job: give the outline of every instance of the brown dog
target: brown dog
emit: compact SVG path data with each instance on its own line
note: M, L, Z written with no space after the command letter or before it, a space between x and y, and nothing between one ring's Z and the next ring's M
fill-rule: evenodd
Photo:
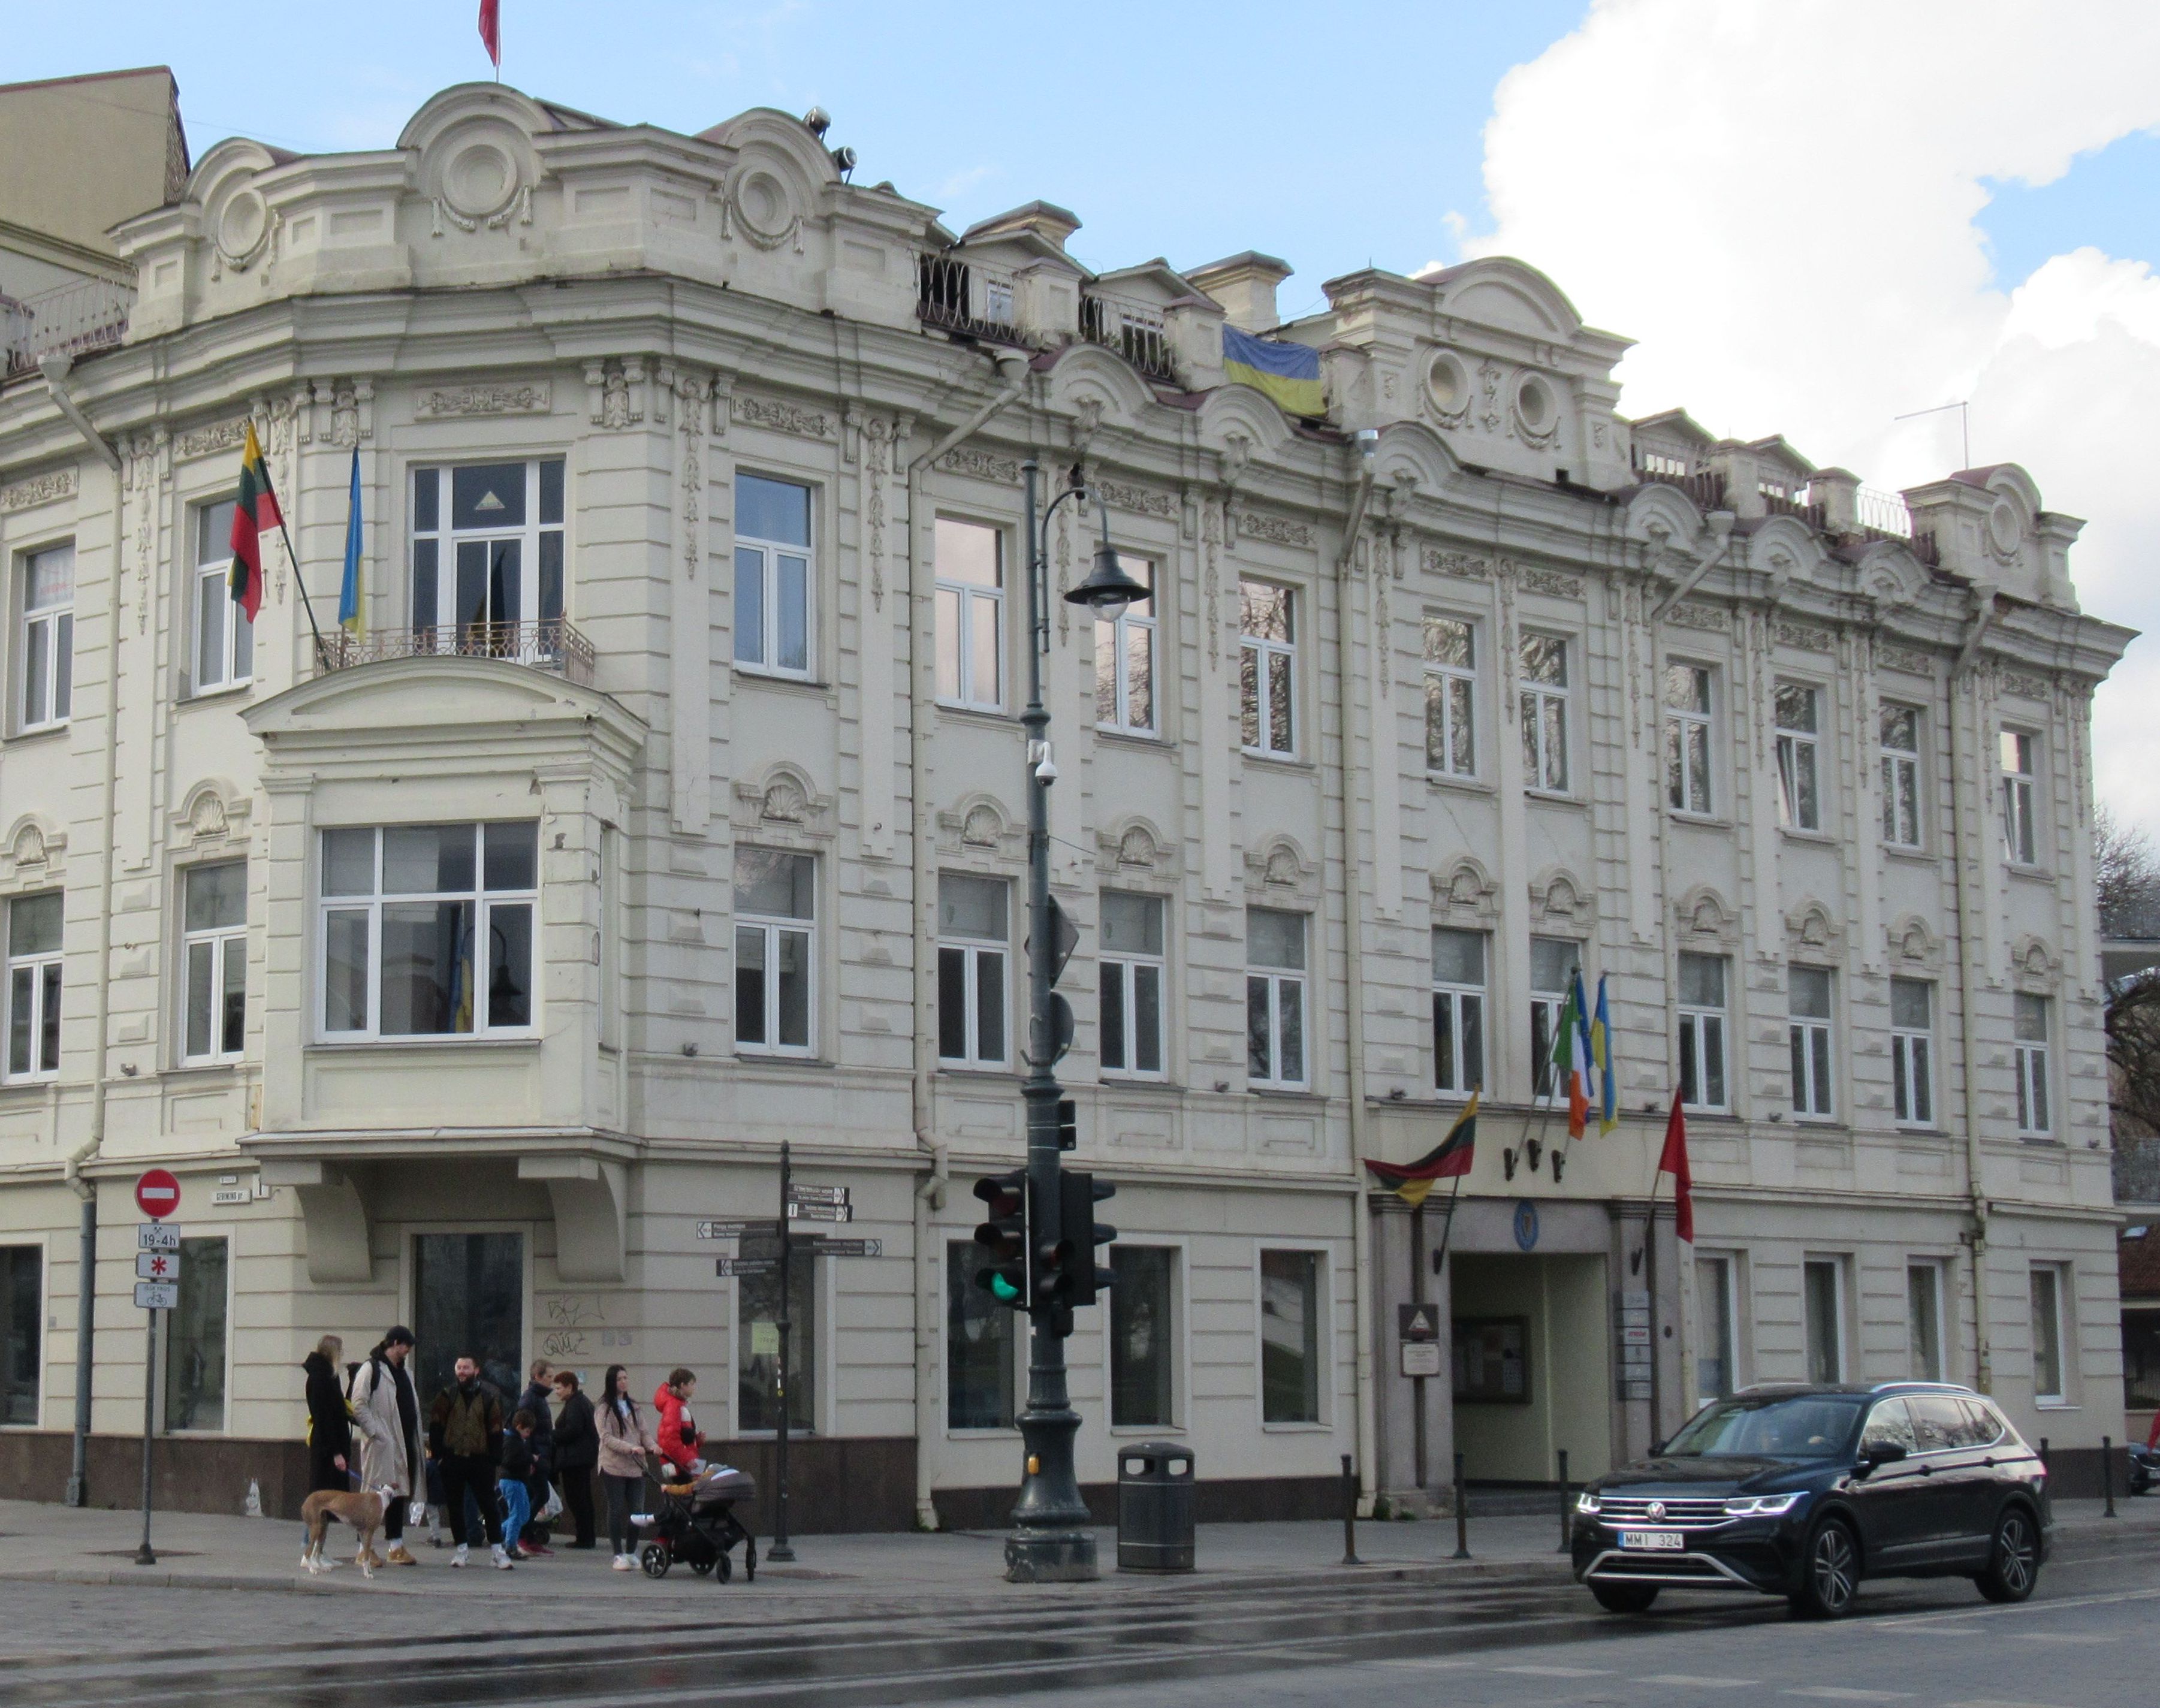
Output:
M373 1576L371 1551L374 1537L383 1524L388 1501L401 1498L386 1484L377 1490L350 1492L319 1490L309 1494L304 1503L302 1517L308 1535L302 1563L312 1575L334 1569L337 1562L325 1559L324 1552L328 1527L333 1518L348 1524L359 1534L359 1547L356 1560L367 1579Z

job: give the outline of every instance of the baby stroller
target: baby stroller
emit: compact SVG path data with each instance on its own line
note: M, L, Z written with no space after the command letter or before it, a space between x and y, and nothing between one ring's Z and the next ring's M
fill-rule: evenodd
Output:
M718 1582L729 1582L735 1570L730 1551L737 1542L743 1544L745 1579L754 1581L757 1560L754 1537L734 1515L735 1505L755 1499L755 1481L747 1473L721 1465L702 1469L685 1482L658 1484L659 1496L653 1513L636 1521L642 1539L638 1555L643 1572L656 1580L665 1576L673 1564L681 1561L700 1576L711 1572Z

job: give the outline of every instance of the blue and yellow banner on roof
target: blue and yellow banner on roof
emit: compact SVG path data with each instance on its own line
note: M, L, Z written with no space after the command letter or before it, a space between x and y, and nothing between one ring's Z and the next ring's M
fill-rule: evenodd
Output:
M1248 385L1268 396L1289 414L1316 418L1326 413L1318 350L1307 346L1264 339L1226 324L1222 331L1227 382Z

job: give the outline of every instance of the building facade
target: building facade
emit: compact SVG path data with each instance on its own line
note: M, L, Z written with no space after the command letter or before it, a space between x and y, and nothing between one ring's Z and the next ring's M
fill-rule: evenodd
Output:
M357 1354L394 1321L418 1329L424 1380L468 1351L506 1381L526 1362L700 1371L699 1423L752 1464L775 1427L779 1300L763 1277L719 1278L698 1221L774 1214L782 1141L802 1181L844 1186L877 1255L804 1264L790 1306L799 1515L812 1526L997 1522L1015 1479L1025 1356L973 1279L971 1181L1019 1157L1026 584L1020 465L1088 485L1047 532L1053 891L1080 934L1067 973L1080 1160L1116 1184L1116 1286L1070 1342L1083 1482L1107 1485L1123 1439L1186 1440L1218 1515L1328 1512L1346 1453L1371 1496L1426 1501L1458 1450L1477 1479L1591 1475L1669 1430L1700 1396L1769 1377L1940 1375L1986 1385L2061 1456L2121 1430L2122 1401L2090 856L2090 694L2129 636L2078 610L2066 564L2076 528L2007 465L1882 499L1782 443L1715 441L1683 415L1618 415L1614 339L1516 262L1332 281L1326 312L1278 326L1268 257L1093 274L1067 252L1075 218L1039 202L956 236L889 185L859 186L810 123L757 110L694 137L617 126L490 84L444 91L382 152L294 158L238 140L204 153L176 202L116 230L137 282L122 343L0 388L0 557L8 576L0 857L8 957L0 1137L6 1492L60 1498L88 1339L91 1500L127 1503L145 1378L129 1186L153 1163L182 1178L182 1305L164 1321L155 1404L169 1498L210 1508L298 1503L299 1358L325 1332ZM1608 994L1618 1121L1570 1142L1542 1062L1573 973ZM223 579L240 443L251 421L267 449L295 555L267 541L260 618L236 626ZM1359 1160L1427 1150L1477 1092L1478 1155L1451 1215L1371 1191ZM1223 374L1223 325L1319 351L1328 413L1303 419ZM1100 505L1149 602L1102 623L1055 598L1085 574ZM1654 1169L1675 1085L1688 1103L1697 1240L1681 1246ZM364 514L358 634L335 623L350 482ZM1403 1350L1420 1308L1452 1358Z

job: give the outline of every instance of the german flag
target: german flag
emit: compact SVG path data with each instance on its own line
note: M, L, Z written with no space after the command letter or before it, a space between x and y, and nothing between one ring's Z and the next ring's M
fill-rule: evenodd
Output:
M283 522L252 421L247 425L240 482L236 498L231 541L234 556L228 577L231 600L241 606L251 625L256 620L262 601L262 581L261 536L265 530L281 527Z
M1440 1144L1418 1160L1404 1165L1368 1158L1362 1159L1366 1170L1414 1207L1422 1203L1436 1180L1467 1176L1472 1168L1478 1097L1475 1093Z

